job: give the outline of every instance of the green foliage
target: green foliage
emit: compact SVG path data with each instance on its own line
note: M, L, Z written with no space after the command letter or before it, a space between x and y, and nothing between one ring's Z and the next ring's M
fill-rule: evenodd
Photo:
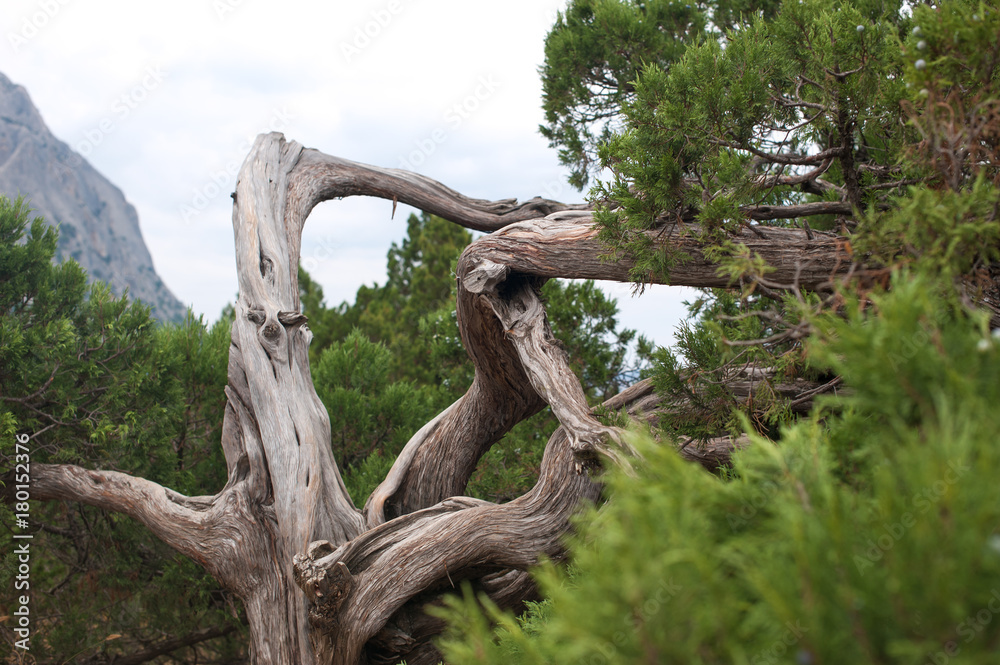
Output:
M313 336L310 345L310 364L314 367L319 360L319 353L330 346L338 332L345 334L351 330L341 331L342 325L338 325L340 310L327 308L325 304L323 290L300 265L298 269L298 280L301 311L308 317L308 325Z
M784 431L777 445L761 438L738 456L728 481L681 460L671 448L639 440L646 463L637 478L613 471L607 479L613 496L607 505L579 520L572 542L573 574L544 565L536 574L549 601L522 622L491 612L500 622L496 637L470 598L454 601L448 613L453 631L444 647L449 663L631 663L640 662L825 663L944 662L959 654L961 663L991 663L1000 637L1000 508L995 500L1000 451L994 443L1000 419L995 406L1000 397L1000 340L956 306L942 303L931 283L900 276L892 293L873 296L875 306L844 319L824 314L816 324L824 331L811 345L813 362L843 373L854 394L837 405L843 412L825 411Z
M684 3L673 0L574 0L559 15L545 42L545 61L540 71L543 84L543 107L547 121L539 130L559 152L560 161L571 168L570 183L581 189L607 164L599 154L601 145L613 139L623 128L621 109L635 100L645 68L669 70L690 46L718 38L721 32L741 28L756 15L772 16L781 2L774 0L724 0Z
M391 468L396 456L392 454L387 454L380 450L375 451L350 468L346 469L342 475L349 494L356 503L362 504L367 498L386 477Z
M15 435L30 435L30 464L73 462L91 468L117 469L154 480L188 495L215 494L224 484L226 467L220 444L231 320L223 319L210 329L189 315L182 325L156 326L147 307L113 297L103 283L86 288L86 276L74 261L53 265L57 233L37 218L29 224L27 204L0 197L0 457L3 469L13 468ZM199 566L171 551L131 519L77 504L29 503L31 532L32 655L38 663L57 658L59 662L134 653L170 637L183 637L201 628L238 624L230 600ZM236 634L173 654L177 663L241 656L243 643ZM5 607L13 590L14 559L5 552L0 580ZM13 515L3 506L3 523L13 525ZM5 656L10 645L5 642L0 649Z
M622 130L606 140L601 148L602 165L611 171L611 179L596 186L591 197L604 205L598 218L613 256L628 255L636 259L632 277L639 281L666 275L677 258L653 251L649 238L640 232L675 220L698 221L700 238L714 244L745 223L745 206L817 202L842 191L858 209L879 201L892 181L904 182L908 174L897 170L905 146L915 138L898 103L904 97L903 58L898 37L909 23L899 4L863 1L844 3L826 0L783 3L773 15L759 15L721 37L693 43L668 67L647 63L636 80L634 96L621 105ZM820 166L827 151L826 190L800 189L801 181L779 179Z
M907 36L904 47L908 96L902 103L921 141L910 147L910 158L938 176L943 184L956 191L979 175L998 185L1000 149L1000 80L998 76L1000 49L996 36L1000 28L1000 13L989 3L965 1L944 4L937 9L924 5L914 6L913 27Z
M529 419L518 424L487 452L483 455L466 489L466 495L501 503L512 500L528 491L537 480L546 443L558 425L558 421L547 407L540 413Z
M897 209L887 214L870 214L863 221L855 249L888 265L916 265L920 270L933 272L946 280L956 280L1000 260L1000 190L980 175L969 189L951 190L911 189L908 196L901 198Z
M735 294L719 291L711 303L698 311L704 319L694 323L685 323L678 327L674 348L658 348L653 358L654 368L651 373L657 393L673 403L685 405L670 414L664 424L675 435L701 440L742 429L742 422L737 416L739 404L727 385L729 380L749 363L753 363L768 355L760 348L735 349L725 346L726 339L756 339L767 335L760 317L749 317L727 321L724 317L737 317L741 304ZM755 405L757 418L767 405L763 400Z
M348 467L355 466L377 450L384 456L394 458L412 434L431 418L426 392L421 392L411 381L390 382L388 377L393 358L384 345L371 341L356 328L343 342L336 342L321 353L319 363L313 372L314 384L317 394L327 408L331 423L331 444L339 464Z
M616 98L619 129L602 137L599 150L606 177L590 193L610 260L632 260L631 277L640 283L665 278L686 256L681 250L656 249L653 235L693 235L720 275L744 286L738 296L723 289L705 293L699 319L682 328L676 350L658 350L653 373L659 392L683 407L663 421L674 435L702 438L741 430L738 408L758 432L769 434L790 416L787 401L774 393L775 382L800 378L834 378L804 367L801 339L809 333L809 316L840 302L796 289L783 296L767 286L771 267L729 236L749 224L794 225L851 233L846 249L863 262L887 268L878 282L900 267L960 286L971 297L995 287L1000 235L998 149L1000 145L1000 46L995 38L1000 25L1000 12L974 1L913 5L869 1L796 0L729 14L710 11L705 15L742 17L708 24L704 36L687 38L683 50L664 47L662 62L645 56L633 60L637 74L629 94ZM749 222L750 208L829 203L846 202L853 212ZM769 370L752 400L739 405L723 386L747 365ZM641 14L630 2L619 2L618 15ZM552 36L566 28L558 22Z
M596 145L610 136L615 126L612 122L622 105L632 95L633 83L643 63L656 63L666 67L683 52L687 40L704 32L705 20L702 11L672 2L619 2L603 0L579 0L573 2L561 13L546 40L545 48L546 58L541 71L543 82L543 104L547 124L539 128L553 147L560 147L560 161L572 169L571 184L581 189L596 167Z
M774 5L768 13L751 15L727 32L705 40L690 39L679 57L674 46L664 50L664 62L643 56L632 61L637 74L629 95L615 97L617 130L603 135L597 152L609 175L592 190L591 199L599 205L598 220L611 258L632 257L632 278L641 282L664 277L682 256L653 249L651 238L641 232L679 222L696 221L699 240L725 249L727 233L747 224L746 211L753 207L816 203L847 198L855 213L837 219L816 215L813 228L856 226L864 232L905 209L916 193L946 187L955 192L970 190L978 176L995 187L999 179L1000 115L998 12L973 1L910 7L899 2L805 0ZM881 257L908 245L894 237L872 236L863 249ZM723 253L716 256L724 274L758 276L760 267L732 261ZM814 169L822 171L822 181L804 176ZM572 75L565 64L558 64L563 77Z
M680 55L671 45L667 65L653 57L636 61L634 86L618 99L618 129L595 139L608 178L592 191L611 259L631 258L638 282L667 275L681 257L656 251L646 232L697 233L709 259L743 288L703 292L674 350L658 350L651 371L658 392L674 407L663 420L667 434L695 439L747 431L754 441L718 476L683 461L670 447L636 435L645 462L636 478L614 470L607 477L611 501L581 518L570 542L572 568L543 565L536 574L546 599L518 620L467 594L444 611L453 629L443 645L449 662L462 663L992 663L1000 640L1000 510L997 506L1000 336L968 302L995 287L1000 233L997 160L1000 131L1000 11L972 0L933 4L798 0L783 2L688 42ZM767 282L768 267L727 235L747 224L750 207L847 201L852 212L810 217L812 228L834 228L851 236L847 251L886 270L827 297ZM794 422L790 406L773 388L801 377L844 382L807 417ZM767 373L748 402L739 405L730 389L747 372ZM769 224L805 226L792 215Z
M844 377L854 395L839 397L836 403L842 411L838 427L831 429L830 447L847 475L857 464L895 462L892 449L877 445L880 440L894 441L929 423L955 418L969 418L972 429L987 425L996 416L965 412L965 408L978 409L992 399L997 389L993 368L1000 345L1000 333L989 334L988 321L981 313L966 321L960 299L944 285L927 277L903 272L894 276L891 295L875 294L868 305L855 296L845 299L844 316L824 315L816 319L817 336L809 342L811 361Z
M799 380L826 382L836 378L827 368L812 366L805 362L803 340L815 313L824 309L823 300L815 294L788 294L777 300L756 295L752 288L743 293L723 289L705 290L697 301L688 303L691 319L678 326L674 347L656 349L647 372L666 407L660 421L660 432L687 444L729 434L739 435L748 426L757 433L775 437L780 427L793 419L793 408L801 390L794 387Z
M146 307L113 297L105 285L94 284L85 295L85 274L73 260L54 267L48 264L55 250L56 232L36 218L24 243L17 244L27 225L28 208L21 199L14 203L0 197L0 299L0 383L3 387L3 408L12 410L18 428L41 435L56 428L61 436L42 449L48 456L37 461L78 462L89 459L107 464L132 462L142 457L142 445L162 435L163 410L158 400L168 388L168 367L153 349L153 324Z
M618 307L614 300L610 299L590 280L578 282L566 282L551 280L541 290L546 303L546 311L553 333L562 344L570 360L571 366L579 378L592 404L606 400L619 392L632 382L625 372L638 370L645 361L641 354L635 359L638 364L634 369L627 367L632 343L636 341L646 348L648 342L642 339L636 340L636 331L629 329L619 330L617 321Z
M438 369L429 362L429 348L415 341L419 336L421 321L442 308L453 308L453 268L462 250L472 240L469 232L451 222L425 213L421 215L410 215L407 236L399 247L394 242L387 255L387 282L382 286L360 286L354 303L343 303L335 308L325 308L321 288L300 268L300 286L303 308L315 336L310 350L314 366L325 348L335 340L343 340L355 327L372 340L382 342L391 353L390 377L394 380L408 379L430 384L439 382L442 377Z

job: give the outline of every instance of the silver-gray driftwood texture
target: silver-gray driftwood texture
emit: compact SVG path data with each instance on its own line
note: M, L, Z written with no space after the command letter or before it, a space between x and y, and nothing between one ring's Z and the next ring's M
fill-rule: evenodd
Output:
M246 604L253 663L280 665L375 662L436 663L439 656L430 642L442 626L422 609L466 579L504 607L515 607L535 592L526 571L543 555L558 559L569 518L584 500L598 500L600 489L585 471L600 457L628 465L630 452L620 432L595 420L565 356L552 337L537 288L552 277L629 281L629 260L608 262L587 208L538 198L525 202L471 200L427 178L405 171L367 166L306 149L278 134L260 135L238 175L233 215L239 283L230 357L223 439L229 483L215 496L186 497L149 481L119 473L63 465L35 466L36 497L75 500L134 516L171 546L200 563ZM307 354L311 334L300 307L297 274L303 225L311 210L323 200L356 195L375 196L416 207L488 234L467 248L458 265L458 316L462 339L477 371L467 393L414 435L387 476L359 510L348 494L331 450L329 419L313 388ZM550 404L562 426L548 442L537 486L523 496L502 506L461 496L480 457L514 425ZM734 238L773 266L769 282L821 289L853 266L843 239L831 234L783 228L747 229ZM730 285L689 233L650 231L651 241L685 255L670 275L671 283L705 287ZM652 418L664 407L645 381L623 392L608 405ZM743 440L721 439L683 449L682 454L711 468L720 465ZM802 385L777 386L801 406L822 386ZM752 374L733 383L734 395L748 397L762 377ZM747 211L747 218L769 218L772 210Z

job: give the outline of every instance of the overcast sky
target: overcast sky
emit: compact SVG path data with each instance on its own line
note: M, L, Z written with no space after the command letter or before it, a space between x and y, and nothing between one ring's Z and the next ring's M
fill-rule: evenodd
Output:
M237 170L257 133L273 130L323 152L375 165L406 168L428 175L467 195L485 199L545 197L579 203L584 195L566 184L566 172L537 129L542 120L540 75L544 38L565 1L518 0L484 3L453 0L366 0L347 2L236 0L173 0L164 3L129 0L3 0L0 70L27 89L50 129L119 187L138 211L142 232L158 272L180 300L213 321L237 291L230 194ZM302 263L323 286L329 305L352 299L359 285L385 282L385 254L391 242L402 240L409 209L402 205L392 221L390 201L355 198L321 204L306 223ZM628 285L608 285L622 309L621 321L666 345L693 292L661 286L633 299Z

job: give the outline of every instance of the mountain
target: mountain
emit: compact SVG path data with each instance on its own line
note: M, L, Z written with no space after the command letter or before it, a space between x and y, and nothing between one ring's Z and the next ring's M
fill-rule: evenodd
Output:
M156 273L148 250L143 240L135 208L127 202L122 192L65 143L57 139L45 124L24 88L14 84L0 72L0 193L12 198L25 195L35 215L44 217L49 224L59 224L58 259L73 257L88 273L91 280L105 280L119 296L127 288L130 296L152 307L154 316L162 321L180 321L187 309L171 292Z

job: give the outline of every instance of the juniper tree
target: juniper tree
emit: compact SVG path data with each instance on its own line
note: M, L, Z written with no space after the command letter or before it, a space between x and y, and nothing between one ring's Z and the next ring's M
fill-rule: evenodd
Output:
M802 1L745 14L739 23L687 44L683 55L641 66L620 106L617 128L598 147L607 176L592 191L604 237L617 257L633 257L633 276L644 282L688 278L694 245L710 255L738 288L705 292L675 351L660 351L656 386L672 405L661 424L690 445L728 428L751 432L748 444L717 477L684 462L668 448L642 440L644 464L637 474L611 473L609 505L578 520L571 574L549 565L537 575L548 599L519 621L470 591L443 613L455 626L444 653L454 663L523 662L734 662L767 663L992 662L996 656L998 574L995 419L1000 234L998 180L1000 21L994 6L968 2L917 5ZM795 247L799 269L777 280L780 262L764 260L735 239L742 233L778 242L797 226L818 251L821 237L837 234L850 275L833 288L809 281L810 247ZM804 377L822 380L822 408L796 423L803 393L784 393ZM761 378L754 405L739 402L736 386L754 372ZM646 3L618 3L640 24L652 14ZM571 28L574 2L551 36ZM651 231L675 234L665 250ZM699 5L709 26L715 9Z
M569 133L583 136L595 123L579 108L587 99L567 96L567 79L592 89L595 77L615 80L614 130L586 143L586 152L599 153L604 175L590 193L609 256L631 262L631 277L639 282L668 281L692 261L691 243L739 288L705 293L698 307L703 323L682 332L680 346L685 361L663 350L657 387L675 400L700 407L677 415L692 435L741 427L731 414L736 403L728 386L749 362L771 372L750 415L762 432L789 415L783 387L796 377L835 379L802 368L800 340L809 332L802 316L836 302L819 294L830 287L807 273L827 260L865 274L859 284L884 283L893 268L916 263L955 283L961 295L987 309L999 326L996 205L998 131L996 79L998 52L991 8L977 3L948 3L939 9L902 3L797 1L749 4L654 2L574 2L559 19L547 39L546 109L568 109L558 117ZM783 280L774 274L775 261L765 255L781 246L800 267ZM626 35L656 34L656 55L630 48ZM821 244L836 236L841 252L826 253ZM564 63L575 56L588 67L573 69ZM662 235L678 238L676 243L661 243ZM554 140L572 153L570 141ZM690 374L710 380L691 383Z
M629 417L661 425L661 450L646 457L694 461L725 476L734 449L758 443L761 457L770 455L760 434L775 436L791 414L808 414L817 395L839 391L852 374L828 358L803 368L805 339L837 326L824 316L888 336L889 328L860 322L909 292L898 285L903 266L920 275L919 290L946 300L939 329L923 323L934 309L912 308L907 315L942 358L970 346L970 310L996 317L996 11L958 1L938 7L805 0L771 5L611 3L616 34L662 35L670 50L660 59L603 44L573 76L588 77L608 58L622 92L607 109L551 122L580 124L566 139L570 152L596 148L605 171L586 204L471 200L419 174L363 165L306 148L277 134L259 136L239 175L233 213L240 293L234 309L221 441L226 464L226 485L213 496L184 496L148 479L67 465L40 465L34 480L38 498L79 501L135 516L170 546L200 563L243 604L255 663L436 662L441 619L428 610L464 580L500 608L519 608L537 592L528 570L543 557L561 560L570 517L603 494L591 471L602 464L642 468L644 449L622 430ZM468 390L413 435L368 498L350 496L331 450L330 420L311 383L308 319L303 315L298 270L302 223L319 201L364 193L404 203L486 234L465 248L455 267L457 331L475 369ZM709 289L701 310L711 316L685 337L685 350L702 361L685 365L666 352L657 378L631 386L595 409L553 334L540 291L551 278L657 281ZM464 495L479 461L510 429L548 406L560 424L546 445L536 485L502 505ZM917 391L910 423L876 412L893 426L932 424L916 434L896 433L906 443L938 435L946 412ZM786 488L807 514L826 509L830 474L815 464L810 476ZM773 610L761 604L733 636L772 627ZM691 634L731 654L746 655L712 632ZM719 482L696 467L682 467L692 483L713 487ZM849 477L858 458L840 449L835 473ZM607 25L581 13L571 29L600 32ZM704 512L679 512L679 527L702 528ZM646 658L656 660L660 638L639 634ZM832 653L846 633L833 628L834 644L819 644L805 655ZM802 559L790 538L775 562ZM678 418L694 405L707 415L700 424ZM887 653L916 655L892 635ZM683 492L665 498L686 509ZM646 16L670 21L644 27ZM896 291L882 300L875 287ZM819 614L835 605L811 604Z

